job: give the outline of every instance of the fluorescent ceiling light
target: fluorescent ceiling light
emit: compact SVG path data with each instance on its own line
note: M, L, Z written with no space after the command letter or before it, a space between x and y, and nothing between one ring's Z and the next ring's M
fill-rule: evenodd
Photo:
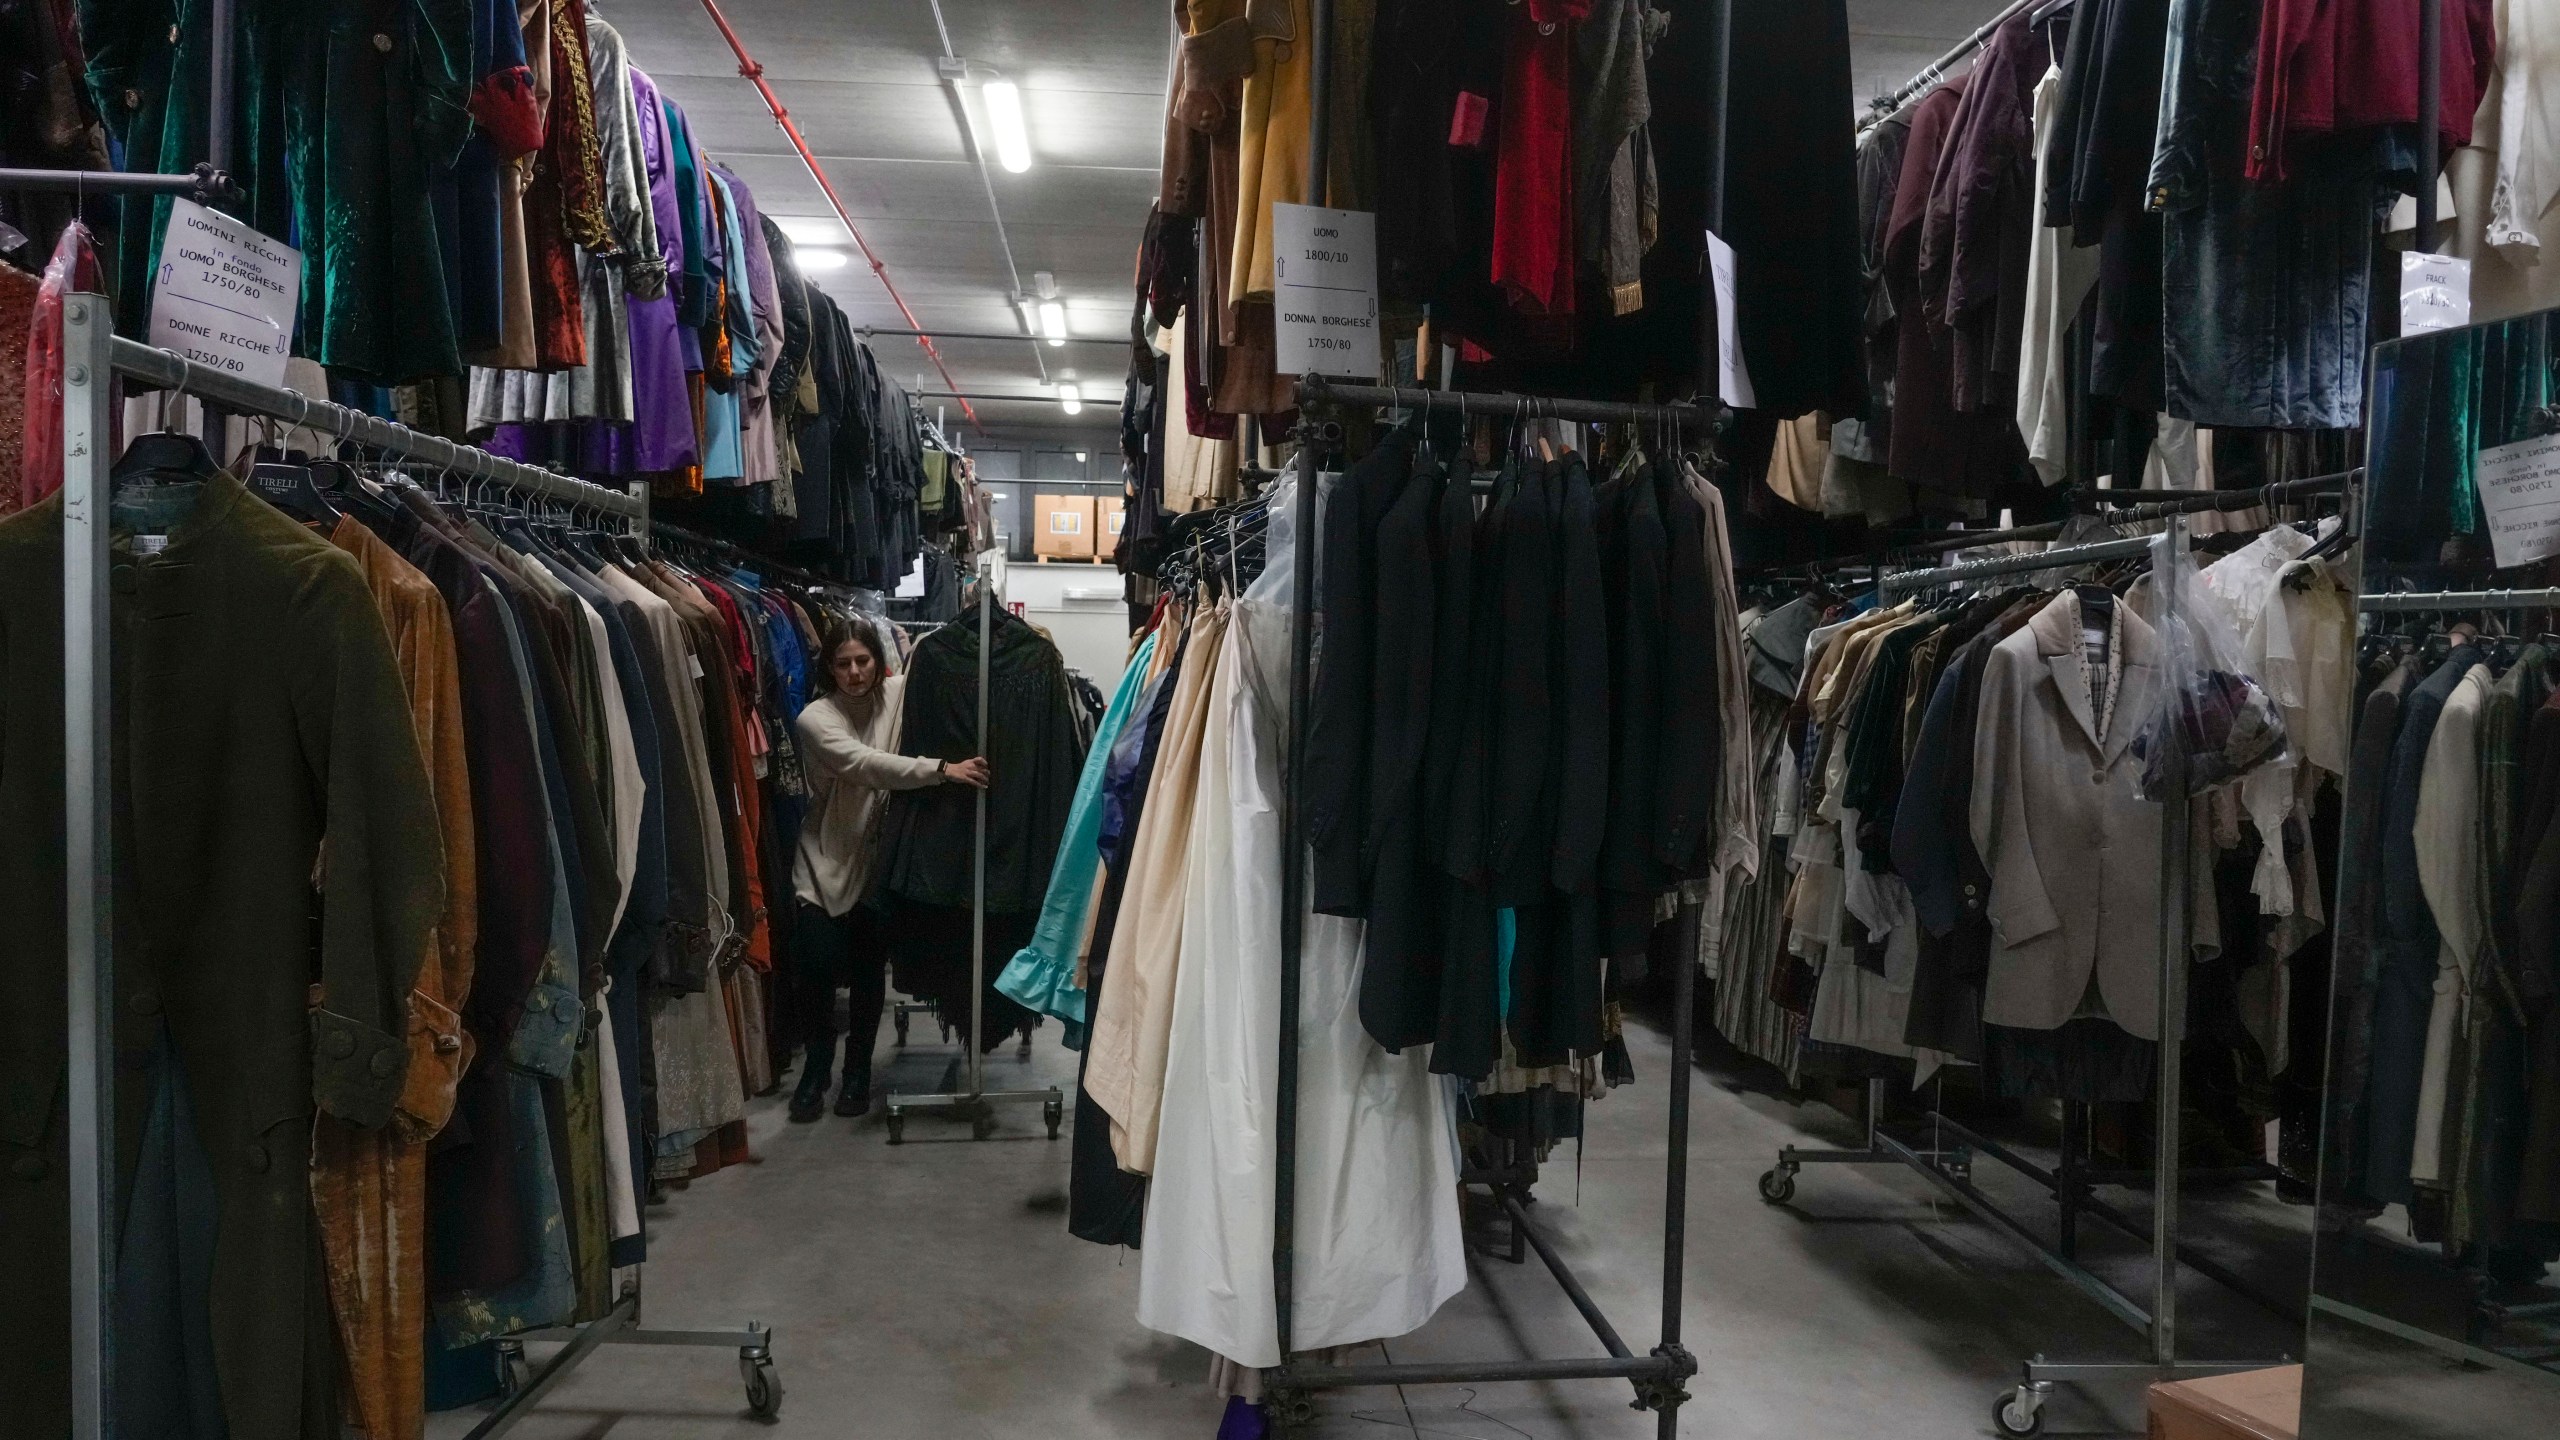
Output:
M1083 398L1077 383L1072 380L1058 382L1057 391L1063 413L1069 416L1079 415L1083 406Z
M1019 88L1008 79L996 78L985 81L981 87L982 98L994 136L998 161L1007 172L1022 173L1031 168L1032 158Z
M1041 334L1037 306L1035 300L1027 294L1018 294L1013 297L1020 314L1023 326L1030 337L1036 338Z
M776 218L786 237L796 245L841 246L847 242L848 233L840 220L832 216L791 216Z
M1076 451L1075 456L1078 463L1088 463L1088 452L1084 451Z
M809 272L830 271L846 267L851 261L848 253L839 249L815 248L803 248L794 251L793 258L801 270Z
M1063 302L1053 297L1039 301L1040 329L1052 346L1063 346L1068 339L1067 316Z

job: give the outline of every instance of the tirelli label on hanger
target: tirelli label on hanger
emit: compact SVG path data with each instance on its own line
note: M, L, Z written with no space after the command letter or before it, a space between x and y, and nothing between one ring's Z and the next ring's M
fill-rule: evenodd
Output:
M1377 332L1378 298L1373 214L1366 212L1274 203L1276 367L1279 373L1375 380L1380 360Z
M282 386L298 304L302 270L301 252L215 211L183 198L173 200L155 278L148 342L218 371L270 387Z
M2478 451L2476 471L2478 492L2489 526L2496 565L2501 568L2530 563L2560 554L2560 434L2523 440Z

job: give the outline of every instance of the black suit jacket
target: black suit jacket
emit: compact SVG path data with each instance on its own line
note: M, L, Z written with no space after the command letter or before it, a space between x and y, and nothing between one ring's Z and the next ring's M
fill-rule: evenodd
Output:
M1366 875L1361 853L1365 836L1376 619L1374 588L1376 531L1408 480L1410 436L1400 427L1343 475L1325 504L1318 561L1322 576L1320 649L1306 754L1307 839L1315 851L1312 878L1314 908L1323 913L1358 917L1366 914Z

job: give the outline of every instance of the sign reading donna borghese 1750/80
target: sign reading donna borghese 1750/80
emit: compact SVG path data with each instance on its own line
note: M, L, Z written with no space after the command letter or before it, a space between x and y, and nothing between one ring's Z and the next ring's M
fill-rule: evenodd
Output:
M1374 380L1378 372L1376 251L1372 213L1275 202L1273 207L1276 367L1279 373Z
M222 372L267 386L281 386L291 344L301 280L302 258L298 251L228 216L185 199L174 200L154 279L149 342Z

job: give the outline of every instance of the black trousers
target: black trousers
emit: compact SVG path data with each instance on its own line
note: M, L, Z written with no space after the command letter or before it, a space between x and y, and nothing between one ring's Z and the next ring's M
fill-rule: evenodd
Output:
M801 900L798 904L792 950L798 973L794 987L803 1008L800 1030L806 1036L804 1069L799 1085L803 1093L822 1094L831 1076L837 1041L833 1012L837 986L850 986L849 1022L845 1052L845 1078L848 1088L867 1088L878 1027L886 1002L888 959L878 912L859 906L840 916L829 916L822 908Z

